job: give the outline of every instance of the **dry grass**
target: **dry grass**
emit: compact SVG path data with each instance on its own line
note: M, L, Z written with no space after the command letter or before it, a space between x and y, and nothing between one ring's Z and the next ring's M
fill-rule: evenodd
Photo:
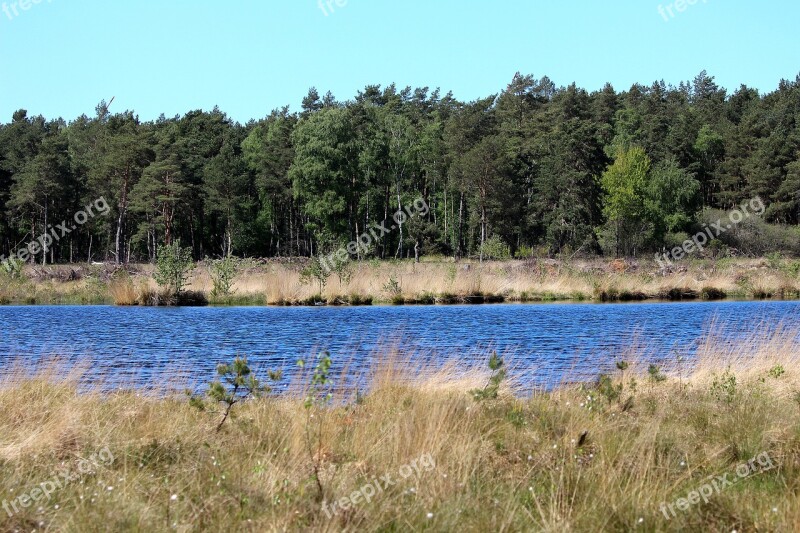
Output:
M139 301L139 293L134 286L133 281L128 277L112 280L109 284L109 292L115 305L122 306L129 306L136 305Z
M458 302L477 295L496 295L507 301L604 300L650 298L675 299L678 293L683 297L702 298L711 287L731 297L748 298L797 298L800 294L800 281L796 274L772 266L765 260L739 260L699 261L687 263L671 271L661 271L653 261L632 262L599 260L566 262L543 260L474 263L470 262L434 261L416 264L410 261L372 262L356 263L350 281L342 282L334 275L330 276L322 297L329 302L343 295L370 296L375 302ZM303 285L300 281L301 266L294 264L271 264L261 267L250 267L239 275L234 288L239 295L265 295L268 304L298 303L310 300L320 289L314 284ZM192 279L192 289L210 292L211 283L206 271L198 269ZM395 281L400 290L396 296L388 287L390 280Z
M370 391L357 402L349 394L336 397L345 404L316 411L311 419L302 404L304 378L296 378L287 394L236 406L236 416L219 434L212 431L220 415L194 409L182 398L164 397L160 390L110 393L78 391L79 380L90 377L97 384L96 367L76 368L71 374L56 366L38 370L20 366L0 387L0 500L9 501L54 477L58 469L75 469L78 461L107 447L115 459L11 517L0 511L0 531L329 531L413 530L454 531L796 531L800 525L800 377L798 332L769 326L759 334L735 342L711 333L691 365L669 367L666 382L651 382L643 371L628 370L621 398L608 400L595 385L569 386L523 398L504 391L498 399L477 403L465 392L485 382L486 372L456 364L418 368L394 353L373 366L369 374ZM746 478L667 520L659 506L672 502L764 452L776 467ZM325 501L330 504L388 473L398 484L334 516L323 512L312 476L312 458L320 459ZM436 468L400 479L400 468L429 453ZM321 428L321 446L309 456L307 440L308 428ZM629 380L634 374L638 383L634 393Z
M800 261L749 259L694 260L684 262L667 271L661 270L652 260L632 261L602 259L563 261L535 260L476 263L470 261L432 260L416 264L411 261L373 261L354 263L351 279L342 281L332 274L319 299L317 284L301 284L302 262L258 264L248 261L235 279L232 296L217 298L210 297L213 286L207 268L201 265L190 276L189 290L204 294L212 303L246 305L293 305L325 302L330 304L354 302L397 303L476 303L499 301L523 302L569 300L578 301L607 301L649 299L738 298L768 298L791 299L800 297ZM116 277L107 282L91 276L74 281L41 280L44 272L69 271L69 267L36 267L37 281L0 279L0 303L115 303L128 306L133 301L148 300L157 290L150 265L131 265L133 271L129 282ZM397 291L390 290L390 280L396 283ZM139 294L133 299L131 283Z

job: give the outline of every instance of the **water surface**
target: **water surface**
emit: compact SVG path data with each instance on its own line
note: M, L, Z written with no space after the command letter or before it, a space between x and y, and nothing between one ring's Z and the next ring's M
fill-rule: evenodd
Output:
M724 327L727 336L745 336L765 324L800 326L800 302L748 302L520 305L278 308L156 308L96 306L48 306L0 307L0 359L7 370L9 362L37 362L55 356L75 362L92 358L112 381L132 386L148 384L167 367L181 366L200 383L211 379L216 364L237 355L245 355L260 368L294 368L296 359L328 349L337 365L348 364L351 373L384 355L389 344L417 358L457 358L466 364L481 363L492 348L512 358L516 374L532 385L545 385L588 378L606 370L633 344L645 347L651 359L668 359L678 353L690 355L713 321Z

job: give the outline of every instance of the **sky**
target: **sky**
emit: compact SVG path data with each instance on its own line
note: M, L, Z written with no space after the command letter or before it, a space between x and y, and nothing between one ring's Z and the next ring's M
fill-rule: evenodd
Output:
M663 79L672 84L690 80L705 68L721 86L733 90L744 84L770 93L781 79L794 79L800 72L800 2L789 0L685 0L357 0L0 0L0 121L9 122L14 111L23 107L32 115L71 120L85 113L91 117L98 102L115 98L111 112L134 110L144 121L217 106L240 123L266 116L273 109L288 105L295 111L311 86L347 101L369 84L440 88L467 102L502 91L516 72L550 77L558 86L574 83L593 92L609 82L618 90Z

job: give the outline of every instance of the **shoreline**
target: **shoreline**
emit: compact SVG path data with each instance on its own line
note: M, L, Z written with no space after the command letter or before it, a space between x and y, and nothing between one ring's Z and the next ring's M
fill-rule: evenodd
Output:
M716 259L694 260L666 270L660 268L652 261L594 259L573 261L539 259L484 262L435 260L418 263L411 261L366 261L353 264L351 273L345 278L330 277L322 288L302 280L303 259L263 261L241 260L235 276L231 294L215 297L207 266L201 262L191 272L187 289L179 298L164 294L154 281L152 265L65 265L26 267L19 278L0 277L0 305L159 305L180 301L180 305L277 307L296 306L443 305L507 303L580 303L796 300L800 299L800 261L772 257L756 259Z
M284 304L210 303L202 305L149 306L141 305L119 305L109 301L103 302L82 303L66 302L26 303L22 302L0 303L0 308L63 307L93 307L178 309L183 308L232 309L274 309L297 308L322 308L333 309L366 308L472 307L495 306L516 306L587 305L596 306L633 305L662 305L771 302L776 303L800 303L800 298L758 298L727 297L723 299L704 299L700 298L671 300L654 298L648 298L640 300L620 300L612 301L559 299L549 300L509 301L497 301L478 303L455 302L451 303L411 303L397 304L386 302L353 305L349 304L324 304L320 305L300 304Z

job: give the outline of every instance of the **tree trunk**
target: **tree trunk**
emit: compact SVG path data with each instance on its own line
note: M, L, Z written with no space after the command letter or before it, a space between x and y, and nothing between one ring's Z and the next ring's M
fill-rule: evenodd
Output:
M455 258L460 260L462 252L463 226L464 195L461 191L460 196L459 211L458 218L457 241Z
M121 209L120 211L117 222L116 234L115 239L115 261L117 265L121 264L120 260L121 256L121 243L123 216L123 212Z
M399 239L398 250L396 256L402 259L403 253L403 225L402 220L398 221L399 227ZM398 212L402 212L402 208L400 192L400 186L398 180L397 187L397 196Z

